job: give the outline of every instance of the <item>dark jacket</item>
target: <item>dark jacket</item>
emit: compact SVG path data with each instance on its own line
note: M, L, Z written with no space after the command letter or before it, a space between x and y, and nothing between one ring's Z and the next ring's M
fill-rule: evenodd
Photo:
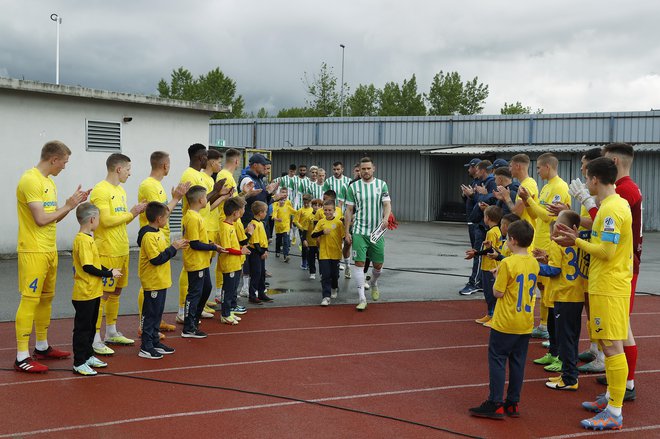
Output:
M468 221L477 224L484 225L483 220L483 212L479 206L480 201L493 206L497 201L493 193L496 188L494 176L490 173L484 180L480 180L476 185L486 187L487 193L483 195L475 192L472 198L474 203L472 210L468 215Z
M252 204L256 201L262 201L268 205L272 204L272 196L266 191L266 185L263 180L263 176L256 175L252 169L248 169L244 176L242 175L238 183L239 188L244 180L248 178L254 182L254 189L261 189L262 191L258 194L252 197L246 198L246 205L244 214L241 220L245 228L254 217L251 208Z

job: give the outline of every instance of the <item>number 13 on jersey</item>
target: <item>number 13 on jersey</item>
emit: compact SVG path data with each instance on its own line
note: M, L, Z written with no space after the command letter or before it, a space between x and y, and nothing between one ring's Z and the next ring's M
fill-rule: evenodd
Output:
M521 274L516 277L516 281L518 284L518 291L517 304L516 308L517 312L522 312L524 308L524 312L531 312L533 308L532 309L531 303L533 303L537 279L536 274L529 274L526 282L524 276L525 275ZM529 298L528 302L523 305L524 298L525 298L528 294Z

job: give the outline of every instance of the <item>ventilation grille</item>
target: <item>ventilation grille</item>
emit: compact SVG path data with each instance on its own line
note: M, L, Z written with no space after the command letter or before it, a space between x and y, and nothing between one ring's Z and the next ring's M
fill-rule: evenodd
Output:
M121 123L117 122L98 121L86 120L86 149L89 151L116 152L121 152Z
M176 233L181 233L182 211L182 204L180 201L174 208L169 217L169 221L170 231Z

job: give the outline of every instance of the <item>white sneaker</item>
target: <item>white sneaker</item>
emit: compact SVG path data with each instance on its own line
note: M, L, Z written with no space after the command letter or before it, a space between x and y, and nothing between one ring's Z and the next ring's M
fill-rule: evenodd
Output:
M92 347L94 352L99 355L106 355L106 356L114 354L114 350L113 350L107 346L102 342L95 342L97 343L93 343Z
M367 302L365 301L360 301L356 307L357 311L364 311L367 307Z
M185 316L183 314L179 314L178 312L175 319L176 323L183 324L185 320Z
M91 356L86 362L87 365L94 368L100 368L107 367L108 364L99 359L94 356Z
M316 275L314 274L310 274L309 279L314 280L316 279Z
M345 268L344 264L342 263L340 263L339 266L339 270L344 270Z
M90 367L90 366L85 363L81 364L83 365L77 366L73 366L73 371L78 374L86 376L90 376L97 375L97 372Z
M330 303L330 298L326 297L325 296L322 300L320 305L323 306L328 306Z
M212 319L214 316L214 314L206 312L207 311L202 311L201 316L201 318L210 319Z
M369 290L371 287L369 283L367 282L365 282L364 287L365 290Z
M249 284L244 283L243 286L240 291L239 294L240 297L248 297L249 295Z
M337 298L338 293L338 289L336 288L335 288L331 290L331 298Z
M345 279L351 279L351 272L350 268L347 268L344 275Z

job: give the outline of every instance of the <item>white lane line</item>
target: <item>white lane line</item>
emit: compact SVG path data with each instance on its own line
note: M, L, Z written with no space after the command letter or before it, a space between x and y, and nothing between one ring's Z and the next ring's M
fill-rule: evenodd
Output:
M630 427L626 427L622 430L595 431L588 431L577 433L547 437L541 439L565 439L589 436L609 434L627 433L630 432L645 431L656 430L660 429L660 425L646 425L648 426Z
M7 433L0 435L0 438L9 438L43 434L57 433L57 432L95 428L156 420L169 419L182 417L195 416L270 408L304 404L303 402L293 401L254 405L199 411L183 412L124 419L99 423L63 426L54 428L22 432ZM465 384L412 389L340 396L311 399L312 402L325 402L389 396L460 389L482 387L487 387L490 383L476 383L472 384ZM641 431L659 429L660 425L628 428L624 431ZM556 436L547 439L555 439L577 437L596 433L577 433L572 435ZM525 383L548 381L546 376L545 378L529 379L524 380ZM647 374L660 372L660 370L651 370L647 371L636 371L637 374Z
M384 355L406 353L437 351L456 349L460 349L483 348L489 346L486 344L473 344L475 345L451 346L389 350L321 355L259 360L245 361L226 363L183 366L179 367L154 369L129 371L116 373L118 375L135 375L177 371L188 370L252 365L315 360L320 360L334 358L359 357L363 357L375 355ZM0 387L4 387L39 383L69 381L76 379L90 379L89 377L71 376L72 377L25 381L6 383L1 383ZM113 375L105 375L101 370L100 374L91 379L97 379L101 377L108 377Z

